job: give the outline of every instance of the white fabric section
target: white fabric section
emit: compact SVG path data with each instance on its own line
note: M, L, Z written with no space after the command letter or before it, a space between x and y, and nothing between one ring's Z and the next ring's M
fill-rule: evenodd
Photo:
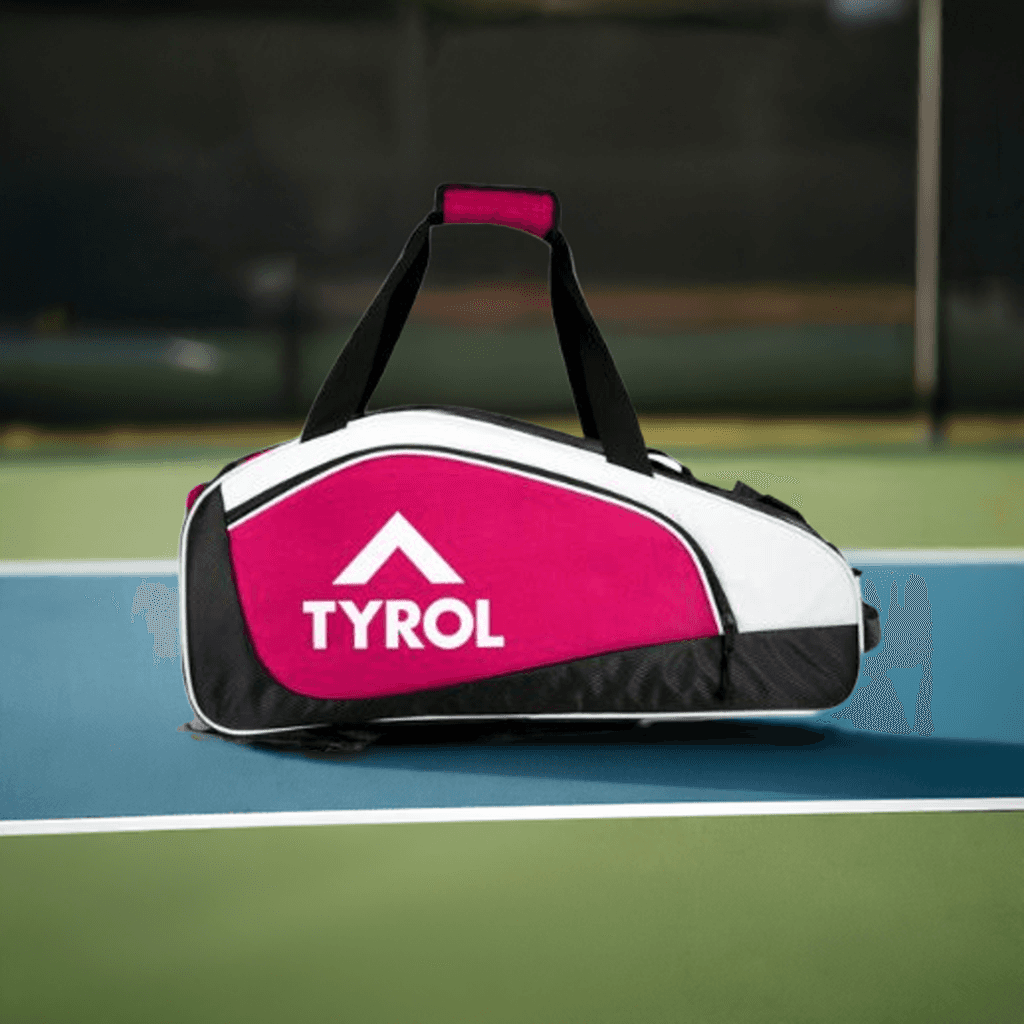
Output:
M682 482L658 476L648 477L609 463L602 455L494 424L431 410L406 410L373 415L350 422L346 428L306 443L290 442L229 473L220 483L228 511L279 483L345 454L377 446L411 444L436 445L522 463L602 487L640 502L681 524L706 552L728 596L741 631L859 624L861 613L859 585L841 554L799 527Z
M659 818L938 812L987 812L1024 811L1024 797L1000 797L992 798L945 798L854 800L819 800L542 805L277 812L264 812L63 819L0 820L0 837L30 835L310 826L315 825L375 825L390 824Z

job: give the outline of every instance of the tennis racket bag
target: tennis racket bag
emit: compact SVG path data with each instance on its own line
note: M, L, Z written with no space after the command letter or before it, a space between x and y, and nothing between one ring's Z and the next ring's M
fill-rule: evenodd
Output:
M877 638L877 616L865 611L854 569L793 510L739 482L730 492L700 482L674 460L646 448L629 398L581 293L552 192L448 185L439 188L435 208L418 227L327 377L298 438L231 465L192 495L180 542L181 629L185 686L199 723L232 737L253 737L318 726L349 727L398 720L705 717L815 711L841 702L855 685L861 652ZM367 412L367 406L403 328L426 270L433 227L453 223L488 223L528 231L549 245L551 300L561 350L585 437L579 438L470 409L423 406Z

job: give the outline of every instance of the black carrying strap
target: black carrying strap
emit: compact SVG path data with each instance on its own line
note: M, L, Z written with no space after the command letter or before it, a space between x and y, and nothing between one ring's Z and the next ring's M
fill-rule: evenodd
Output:
M608 461L649 476L652 472L638 420L610 353L587 306L575 272L571 251L557 226L556 215L543 239L550 247L550 283L553 316L574 400L585 436L601 441ZM429 262L429 242L432 226L444 223L444 197L449 185L438 188L438 205L412 233L402 254L325 379L307 418L300 440L307 441L344 427L352 418L362 416L382 376L415 301Z

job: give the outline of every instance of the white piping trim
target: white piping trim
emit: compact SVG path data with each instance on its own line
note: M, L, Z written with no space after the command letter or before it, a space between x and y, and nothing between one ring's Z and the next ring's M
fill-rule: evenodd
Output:
M1008 564L1024 564L1024 548L960 548L938 549L893 549L844 549L843 553L850 563L857 566L884 565L898 565L915 566L919 565Z
M0 820L0 837L94 833L310 826L482 822L512 822L570 820L892 813L1024 811L1024 797L975 798L754 801L504 806L488 807L401 808L389 809L198 814L53 819Z
M811 717L832 709L828 707L819 709L777 710L704 711L696 712L595 712L450 715L428 715L381 718L370 720L367 724L441 721L446 722L470 722L492 720L564 721L570 723L580 720L627 720L650 724L663 721L693 721L727 719L743 719Z
M41 560L0 561L0 577L94 576L130 576L177 575L178 565L176 560L117 559L113 560L48 561Z

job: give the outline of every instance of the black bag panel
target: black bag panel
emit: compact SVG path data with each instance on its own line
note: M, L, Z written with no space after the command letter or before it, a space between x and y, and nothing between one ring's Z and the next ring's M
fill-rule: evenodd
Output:
M296 694L279 684L260 662L247 633L235 586L220 488L204 496L189 525L187 541L187 670L196 711L215 727L228 731L251 732L327 724L364 724L380 718L507 716L530 714L643 714L818 709L840 703L853 688L860 663L856 625L735 634L724 686L722 672L724 637L711 637L609 653L494 678L395 696L354 700L320 700Z
M186 651L189 691L196 711L214 727L244 731L278 728L291 725L313 725L325 722L323 702L296 694L279 685L261 663L250 640L237 595L221 490L217 487L203 495L189 522L186 540Z
M822 710L840 704L853 691L859 672L860 658L858 626L844 625L743 633L737 634L729 665L729 683L722 708L734 710Z
M864 633L864 651L866 652L877 646L881 640L881 628L879 611L874 607L866 602L862 602Z
M605 654L490 679L394 697L337 703L359 706L360 718L346 718L353 723L391 717L550 714L620 714L633 717L645 714L780 710L815 710L839 704L853 690L859 670L859 651L856 625L735 634L725 683L722 678L723 644L728 639L721 636L669 643Z

